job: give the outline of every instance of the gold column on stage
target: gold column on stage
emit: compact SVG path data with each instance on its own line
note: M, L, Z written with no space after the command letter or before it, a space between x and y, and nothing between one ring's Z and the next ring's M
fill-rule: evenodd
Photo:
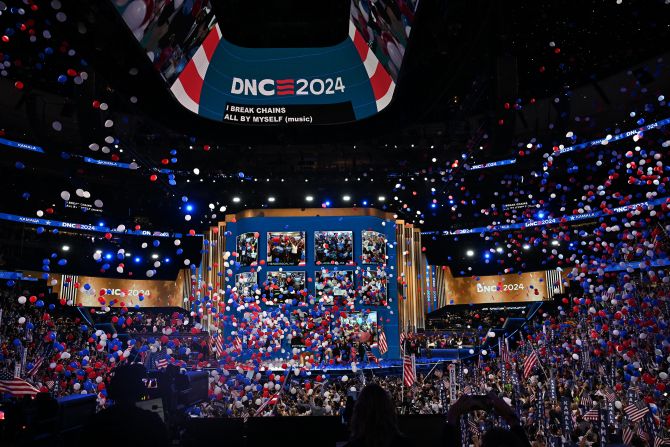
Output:
M225 252L226 242L225 234L226 228L226 222L219 222L217 226L211 227L205 234L203 241L203 249L200 275L202 282L202 287L201 294L205 293L209 293L212 300L212 307L216 306L216 311L220 311L221 307L225 307L224 297L222 291L226 288L225 277L226 273L224 256ZM211 314L207 313L203 315L203 327L211 328Z
M353 216L374 216L396 223L396 259L395 272L389 269L389 273L393 273L398 283L398 296L394 297L398 307L393 310L398 313L400 330L414 330L425 327L426 300L429 289L427 280L431 281L422 249L420 228L397 219L390 213L370 208L350 209L309 208L302 209L245 210L235 215L227 215L225 221L219 222L217 226L211 227L205 235L201 271L203 287L211 287L213 300L225 307L225 302L217 300L224 297L217 292L226 287L225 279L226 271L224 264L226 222L232 222L238 219L254 217L264 217ZM214 293L222 297L217 298ZM210 323L203 321L203 325Z
M426 308L425 301L427 272L425 259L422 249L420 229L402 220L396 220L396 237L397 247L396 254L398 282L398 301L399 323L401 331L414 331L419 328L425 328L425 320Z

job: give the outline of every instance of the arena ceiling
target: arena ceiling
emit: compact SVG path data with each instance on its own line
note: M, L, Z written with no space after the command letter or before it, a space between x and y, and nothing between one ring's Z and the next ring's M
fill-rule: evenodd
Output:
M490 195L496 190L517 197L524 195L523 181L542 163L543 148L570 142L565 133L572 131L584 138L597 138L630 122L630 110L644 108L669 81L666 54L670 43L666 2L558 2L550 4L514 4L484 1L421 2L416 13L393 100L380 114L356 122L326 126L247 126L206 120L185 110L176 101L110 2L53 1L49 4L4 0L0 5L1 57L5 65L0 80L0 137L45 148L46 155L3 149L3 188L7 193L3 212L31 215L56 203L60 191L80 188L103 200L105 219L113 225L139 223L151 228L180 231L202 229L229 212L245 208L323 206L375 206L395 212L399 217L430 230L491 224L490 205L503 206L503 198ZM260 2L215 1L211 3L232 42L258 48L274 42L289 47L327 46L340 38L349 2L334 2L325 13L310 2L294 0L261 8ZM468 166L516 157L516 165L485 171L468 171ZM62 208L59 217L92 224L100 217ZM87 162L86 158L140 166L137 170L113 169ZM517 217L531 215L538 203L530 203ZM184 220L186 202L194 207L191 221ZM173 177L157 170L169 168Z

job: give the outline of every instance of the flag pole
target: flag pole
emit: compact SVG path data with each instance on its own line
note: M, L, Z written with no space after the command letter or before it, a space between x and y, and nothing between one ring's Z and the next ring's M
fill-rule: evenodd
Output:
M538 360L538 364L539 364L545 376L545 378L550 378L550 377L547 373L544 367L544 365L541 358L537 352L536 351L531 341L529 343Z
M440 363L443 363L443 361L439 361L435 363L435 364L429 372L424 378L424 381L428 378Z

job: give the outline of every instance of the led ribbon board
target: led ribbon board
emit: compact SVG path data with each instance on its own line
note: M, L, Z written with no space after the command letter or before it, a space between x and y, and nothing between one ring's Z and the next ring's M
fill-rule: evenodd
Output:
M172 94L181 105L192 112L211 120L238 124L257 125L328 124L356 121L374 115L388 106L392 99L418 0L394 0L396 4L383 15L366 8L366 2L351 1L348 36L341 44L320 48L251 48L238 46L226 41L209 2L201 6L207 19L194 19L193 29L200 30L203 37L199 46L193 45L193 39L169 43L155 37L156 30L167 23L169 36L172 17L181 18L187 3L174 13L131 9L132 4L121 6L113 4L170 87Z
M467 234L500 232L520 230L528 228L552 225L563 223L601 218L610 215L600 210L593 212L542 219L523 222L462 229L420 232L423 235L440 235L449 236ZM640 203L615 207L610 211L615 214L627 213L638 208L644 208L662 205L670 200L669 196Z

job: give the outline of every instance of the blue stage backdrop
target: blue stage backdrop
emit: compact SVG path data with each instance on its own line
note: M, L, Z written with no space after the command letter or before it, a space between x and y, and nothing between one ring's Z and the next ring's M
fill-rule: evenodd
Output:
M323 268L334 270L350 270L376 268L374 264L363 264L362 231L372 231L383 233L387 239L386 252L388 258L386 262L388 305L363 305L358 297L355 301L355 311L363 312L367 309L377 312L379 325L383 326L387 339L389 351L383 358L396 358L400 357L398 318L398 290L397 277L395 221L386 213L368 209L357 210L342 209L342 216L335 215L339 210L329 209L323 212L328 216L310 215L300 216L302 210L295 210L296 216L286 215L292 210L284 210L283 216L271 217L263 215L263 211L249 212L249 217L244 217L245 213L241 213L234 219L226 219L226 250L232 253L237 251L236 243L238 235L245 233L259 233L258 260L267 260L267 232L304 232L306 239L304 265L284 265L276 266L265 264L257 274L257 280L260 287L266 282L268 273L281 270L285 272L306 272L306 287L311 295L315 295L315 273ZM319 231L351 231L353 235L353 265L341 265L317 264L315 257L315 233ZM242 266L235 270L235 274L257 271L254 266ZM360 289L362 280L358 275L354 274L355 289ZM227 283L234 287L235 275ZM376 347L372 352L379 357L379 352ZM225 336L229 335L231 329L227 328ZM262 303L261 307L273 308ZM303 214L310 214L309 209Z

